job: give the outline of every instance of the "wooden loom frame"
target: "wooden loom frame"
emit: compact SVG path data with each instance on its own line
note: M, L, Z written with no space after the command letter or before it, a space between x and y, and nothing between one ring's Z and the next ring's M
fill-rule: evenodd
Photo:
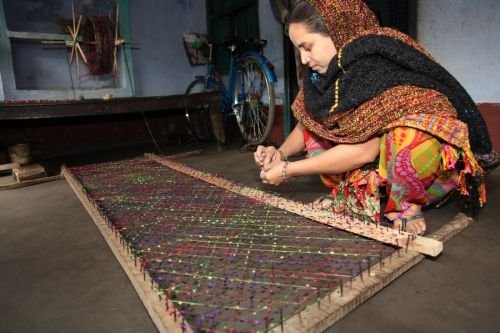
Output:
M415 249L422 249L421 245L410 246L399 250L379 263L361 272L359 277L346 284L343 288L331 291L319 301L306 307L302 312L284 321L281 326L276 327L270 332L322 332L346 315L409 269L426 257ZM106 241L136 290L152 320L160 332L189 332L194 331L177 310L175 317L166 315L166 304L173 308L173 304L158 297L153 286L153 282L132 259L117 233L112 230L93 204L88 199L77 180L63 166L62 173L75 193L82 203ZM211 183L235 191L240 194L250 196L257 191L260 195L264 194L258 190L237 185L232 182L204 173L175 162L169 159L162 158L146 153L147 158L169 167L177 171L190 174L207 182L208 176L212 179ZM429 238L443 243L464 229L472 223L472 219L463 214L458 215L432 235ZM293 203L295 202L283 199L274 203L282 206L284 202ZM186 328L181 330L181 320Z

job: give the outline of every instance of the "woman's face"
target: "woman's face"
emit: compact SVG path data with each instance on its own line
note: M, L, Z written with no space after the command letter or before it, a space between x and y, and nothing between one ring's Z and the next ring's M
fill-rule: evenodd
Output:
M320 74L325 74L328 68L329 63L337 53L336 49L331 38L323 34L317 33L312 33L308 31L306 25L302 23L292 23L289 27L289 36L293 44L300 50L301 62Z

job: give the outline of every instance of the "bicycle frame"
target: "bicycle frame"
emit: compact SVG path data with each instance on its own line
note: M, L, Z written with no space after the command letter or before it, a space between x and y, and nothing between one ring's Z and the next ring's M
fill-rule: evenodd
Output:
M220 110L224 120L228 120L229 116L234 116L239 129L245 142L254 145L263 143L270 135L274 121L275 105L275 89L274 84L277 80L272 64L259 52L249 51L237 54L235 44L229 46L230 57L227 87L217 72L212 59L212 44L209 44L210 50L209 60L207 64L207 73L203 76L195 76L195 80L189 85L186 91L187 94L199 91L220 91ZM186 108L186 118L191 129L195 136L201 139L206 139L209 130L202 118L200 111L207 110L203 107L199 110L190 110ZM265 45L266 41L256 41L260 49ZM246 41L249 45L256 44L252 41Z
M238 91L243 92L243 84L241 77L238 73L238 64L242 64L247 57L253 57L260 62L268 77L271 84L277 82L277 78L275 72L271 69L269 61L259 53L254 51L249 51L245 52L238 57L235 56L236 46L234 45L229 46L230 52L229 77L228 81L229 87L227 88L222 79L221 79L216 71L215 66L212 60L212 45L210 45L210 51L209 60L207 64L207 74L203 76L195 76L195 79L200 79L204 81L206 91L207 90L219 90L221 93L221 106L225 117L232 115L234 114L232 109L238 106L237 101L244 101L246 97L241 93L235 99L234 93L236 85L240 85Z

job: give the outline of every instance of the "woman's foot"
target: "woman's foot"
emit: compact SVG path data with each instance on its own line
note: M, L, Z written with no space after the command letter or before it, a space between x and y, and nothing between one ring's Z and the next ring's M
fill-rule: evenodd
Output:
M415 215L417 216L396 218L393 222L393 229L405 231L412 234L423 235L426 231L426 223L424 217L420 215Z
M314 209L318 209L327 210L331 209L334 202L334 198L332 196L328 195L323 195L312 202L312 206Z

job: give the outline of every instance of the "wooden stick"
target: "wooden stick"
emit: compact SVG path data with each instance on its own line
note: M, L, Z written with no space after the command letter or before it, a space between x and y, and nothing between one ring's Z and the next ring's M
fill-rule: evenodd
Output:
M268 204L327 225L388 244L399 246L405 246L408 238L411 234L404 232L400 232L388 227L377 226L373 223L366 223L358 219L353 218L346 220L329 211L314 209L310 205L294 201L271 194L252 188L239 185L217 176L202 172L181 164L175 162L166 158L161 158L152 154L145 154L146 157L159 163L169 167L177 171L185 173L212 184ZM408 242L408 248L426 255L435 256L442 252L443 248L442 242L429 238L418 236L415 239Z
M76 61L77 75L78 81L80 78L80 73L79 62L79 58L77 54L76 57Z
M83 51L80 46L78 42L76 45L76 46L81 55L83 60L85 64L87 64L87 60L85 56Z
M78 24L75 31L75 40L78 35L81 23L82 18L82 14L81 16L80 14Z
M195 150L182 153L165 156L168 157L170 159L180 159L192 156L201 154L202 150L200 148L199 150Z
M61 180L65 178L60 175L55 175L57 176L52 176L34 179L25 181L12 183L3 185L0 185L0 191L3 190L8 190L20 188L34 185L52 181Z
M452 238L452 237L460 232L471 224L473 223L473 219L469 217L462 213L458 213L454 218L441 228L437 231L428 237L444 242L445 242Z
M70 64L72 64L73 60L73 58L75 50L75 37L73 31L70 26L67 26L68 31L69 29L70 34L73 39L73 43L72 48L70 59Z
M56 45L65 44L68 42L65 40L44 40L46 41L41 41L42 44L54 44Z
M113 56L114 60L113 67L113 71L115 75L118 73L117 53L118 44L118 40L119 22L119 5L117 5L116 8L115 30L115 36L114 49Z
M72 1L72 18L73 28L74 32L76 30L75 21L75 16L74 1Z

